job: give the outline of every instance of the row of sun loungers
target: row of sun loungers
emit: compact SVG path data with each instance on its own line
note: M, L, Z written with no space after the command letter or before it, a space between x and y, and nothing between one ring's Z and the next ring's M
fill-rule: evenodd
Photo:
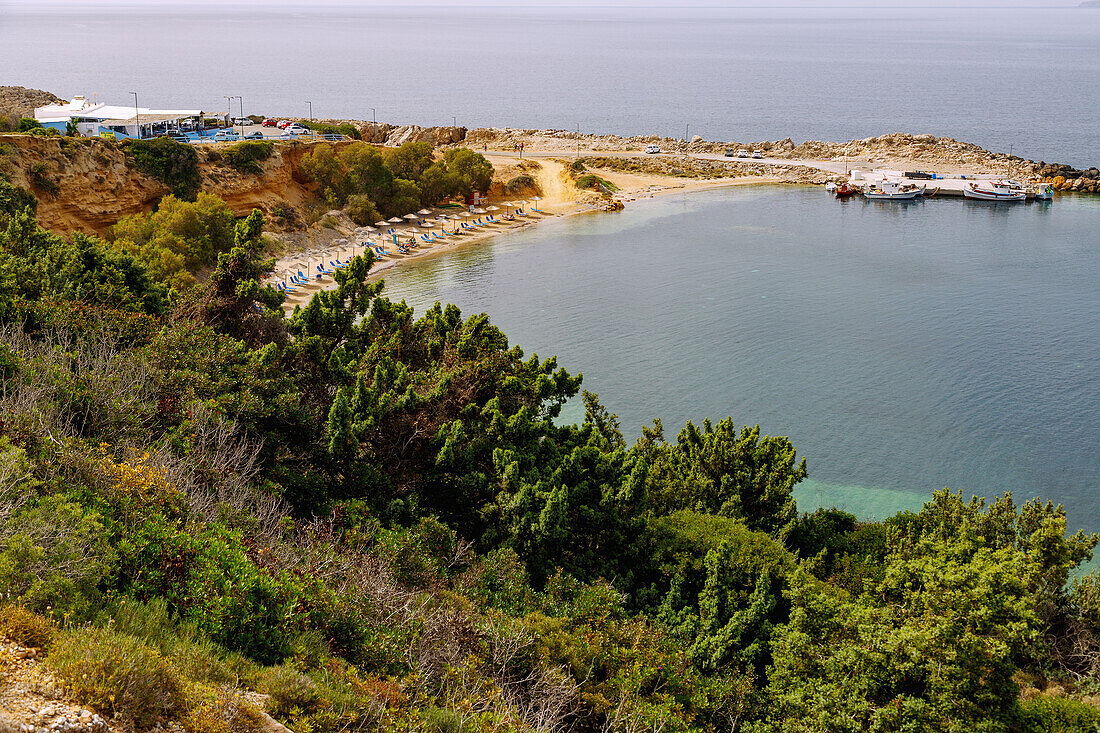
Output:
M273 283L272 287L289 295L296 293L303 288L315 286L317 281L331 275L350 264L352 256L340 261L339 254L333 255L325 250L313 249L304 253L308 258L318 257L322 262L315 264L315 273L308 275L301 270ZM457 223L461 227L452 232L420 234L418 238L421 243L429 245L441 240L445 240L448 235L457 235L474 231L486 226L507 223L513 221L518 217L530 216L524 209L516 209L511 213L499 217L492 215L484 215L470 221ZM383 245L376 245L364 241L361 245L364 251L369 250L378 258L389 258L395 255ZM411 237L408 243L397 242L394 247L399 254L407 254L411 248L420 247L416 237ZM403 236L395 227L390 227L381 233L386 237ZM423 228L431 228L432 224L420 219L416 224ZM332 258L325 264L327 257Z

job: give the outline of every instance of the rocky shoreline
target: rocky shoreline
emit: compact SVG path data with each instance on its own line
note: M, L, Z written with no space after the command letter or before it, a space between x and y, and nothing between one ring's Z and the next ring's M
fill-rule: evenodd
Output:
M845 142L807 141L797 144L790 139L763 141L707 141L696 135L690 140L653 135L630 136L579 134L575 131L555 129L435 127L364 122L359 120L331 120L355 125L367 142L391 146L411 141L424 141L436 146L464 144L474 149L511 150L521 142L527 150L589 156L598 153L642 153L649 144L657 144L664 153L683 156L703 154L722 155L727 148L759 151L767 157L795 161L815 159L880 164L902 161L929 168L970 172L978 170L1034 183L1043 182L1053 184L1056 190L1100 194L1100 172L1095 168L1081 170L1069 165L1031 160L1004 153L994 153L975 144L927 134L894 133ZM821 183L838 178L793 162L789 170L769 168L769 174L797 183ZM744 163L729 161L724 175L744 174ZM684 162L671 167L690 171L691 166Z

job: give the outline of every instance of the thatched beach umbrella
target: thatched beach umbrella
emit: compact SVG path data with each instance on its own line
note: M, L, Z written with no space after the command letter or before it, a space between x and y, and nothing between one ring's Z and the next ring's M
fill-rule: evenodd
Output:
M535 195L537 196L533 196L531 200L535 202L535 203L532 209L537 212L540 210L537 208L537 202L543 199L542 198L542 197Z
M413 213L409 213L403 216L403 218L407 220L416 220L419 218L417 214Z
M399 224L404 223L403 220L399 217L395 216L387 220L388 223Z
M377 227L385 228L388 222L386 220L382 220L374 223L374 226Z
M416 213L423 216L427 216L432 214L433 213L431 210L425 209L421 209Z

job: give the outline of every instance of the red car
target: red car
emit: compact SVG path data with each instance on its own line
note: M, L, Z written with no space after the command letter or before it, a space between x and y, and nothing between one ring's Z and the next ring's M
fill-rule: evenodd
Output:
M292 121L286 120L282 120L277 123L277 127L280 129L284 129L290 125Z
M274 119L269 118L262 120L262 127L276 127L276 122Z

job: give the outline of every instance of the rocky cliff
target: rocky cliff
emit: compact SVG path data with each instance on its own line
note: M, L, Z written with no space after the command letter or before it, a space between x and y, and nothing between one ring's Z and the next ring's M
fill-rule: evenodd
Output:
M0 174L34 193L39 201L38 215L41 226L60 231L78 231L101 234L123 216L150 211L170 189L164 183L140 172L128 164L122 148L117 142L97 139L0 135ZM310 147L309 143L282 142L274 146L272 156L262 163L261 175L242 174L227 164L214 148L203 146L198 147L202 190L222 198L236 214L245 215L254 208L261 208L273 229L293 226L300 220L302 211L314 198L309 186L299 172L299 163Z
M46 91L15 86L0 86L0 118L5 118L13 128L21 117L33 117L34 108L41 106L65 101ZM0 120L0 130L4 130L3 120Z

